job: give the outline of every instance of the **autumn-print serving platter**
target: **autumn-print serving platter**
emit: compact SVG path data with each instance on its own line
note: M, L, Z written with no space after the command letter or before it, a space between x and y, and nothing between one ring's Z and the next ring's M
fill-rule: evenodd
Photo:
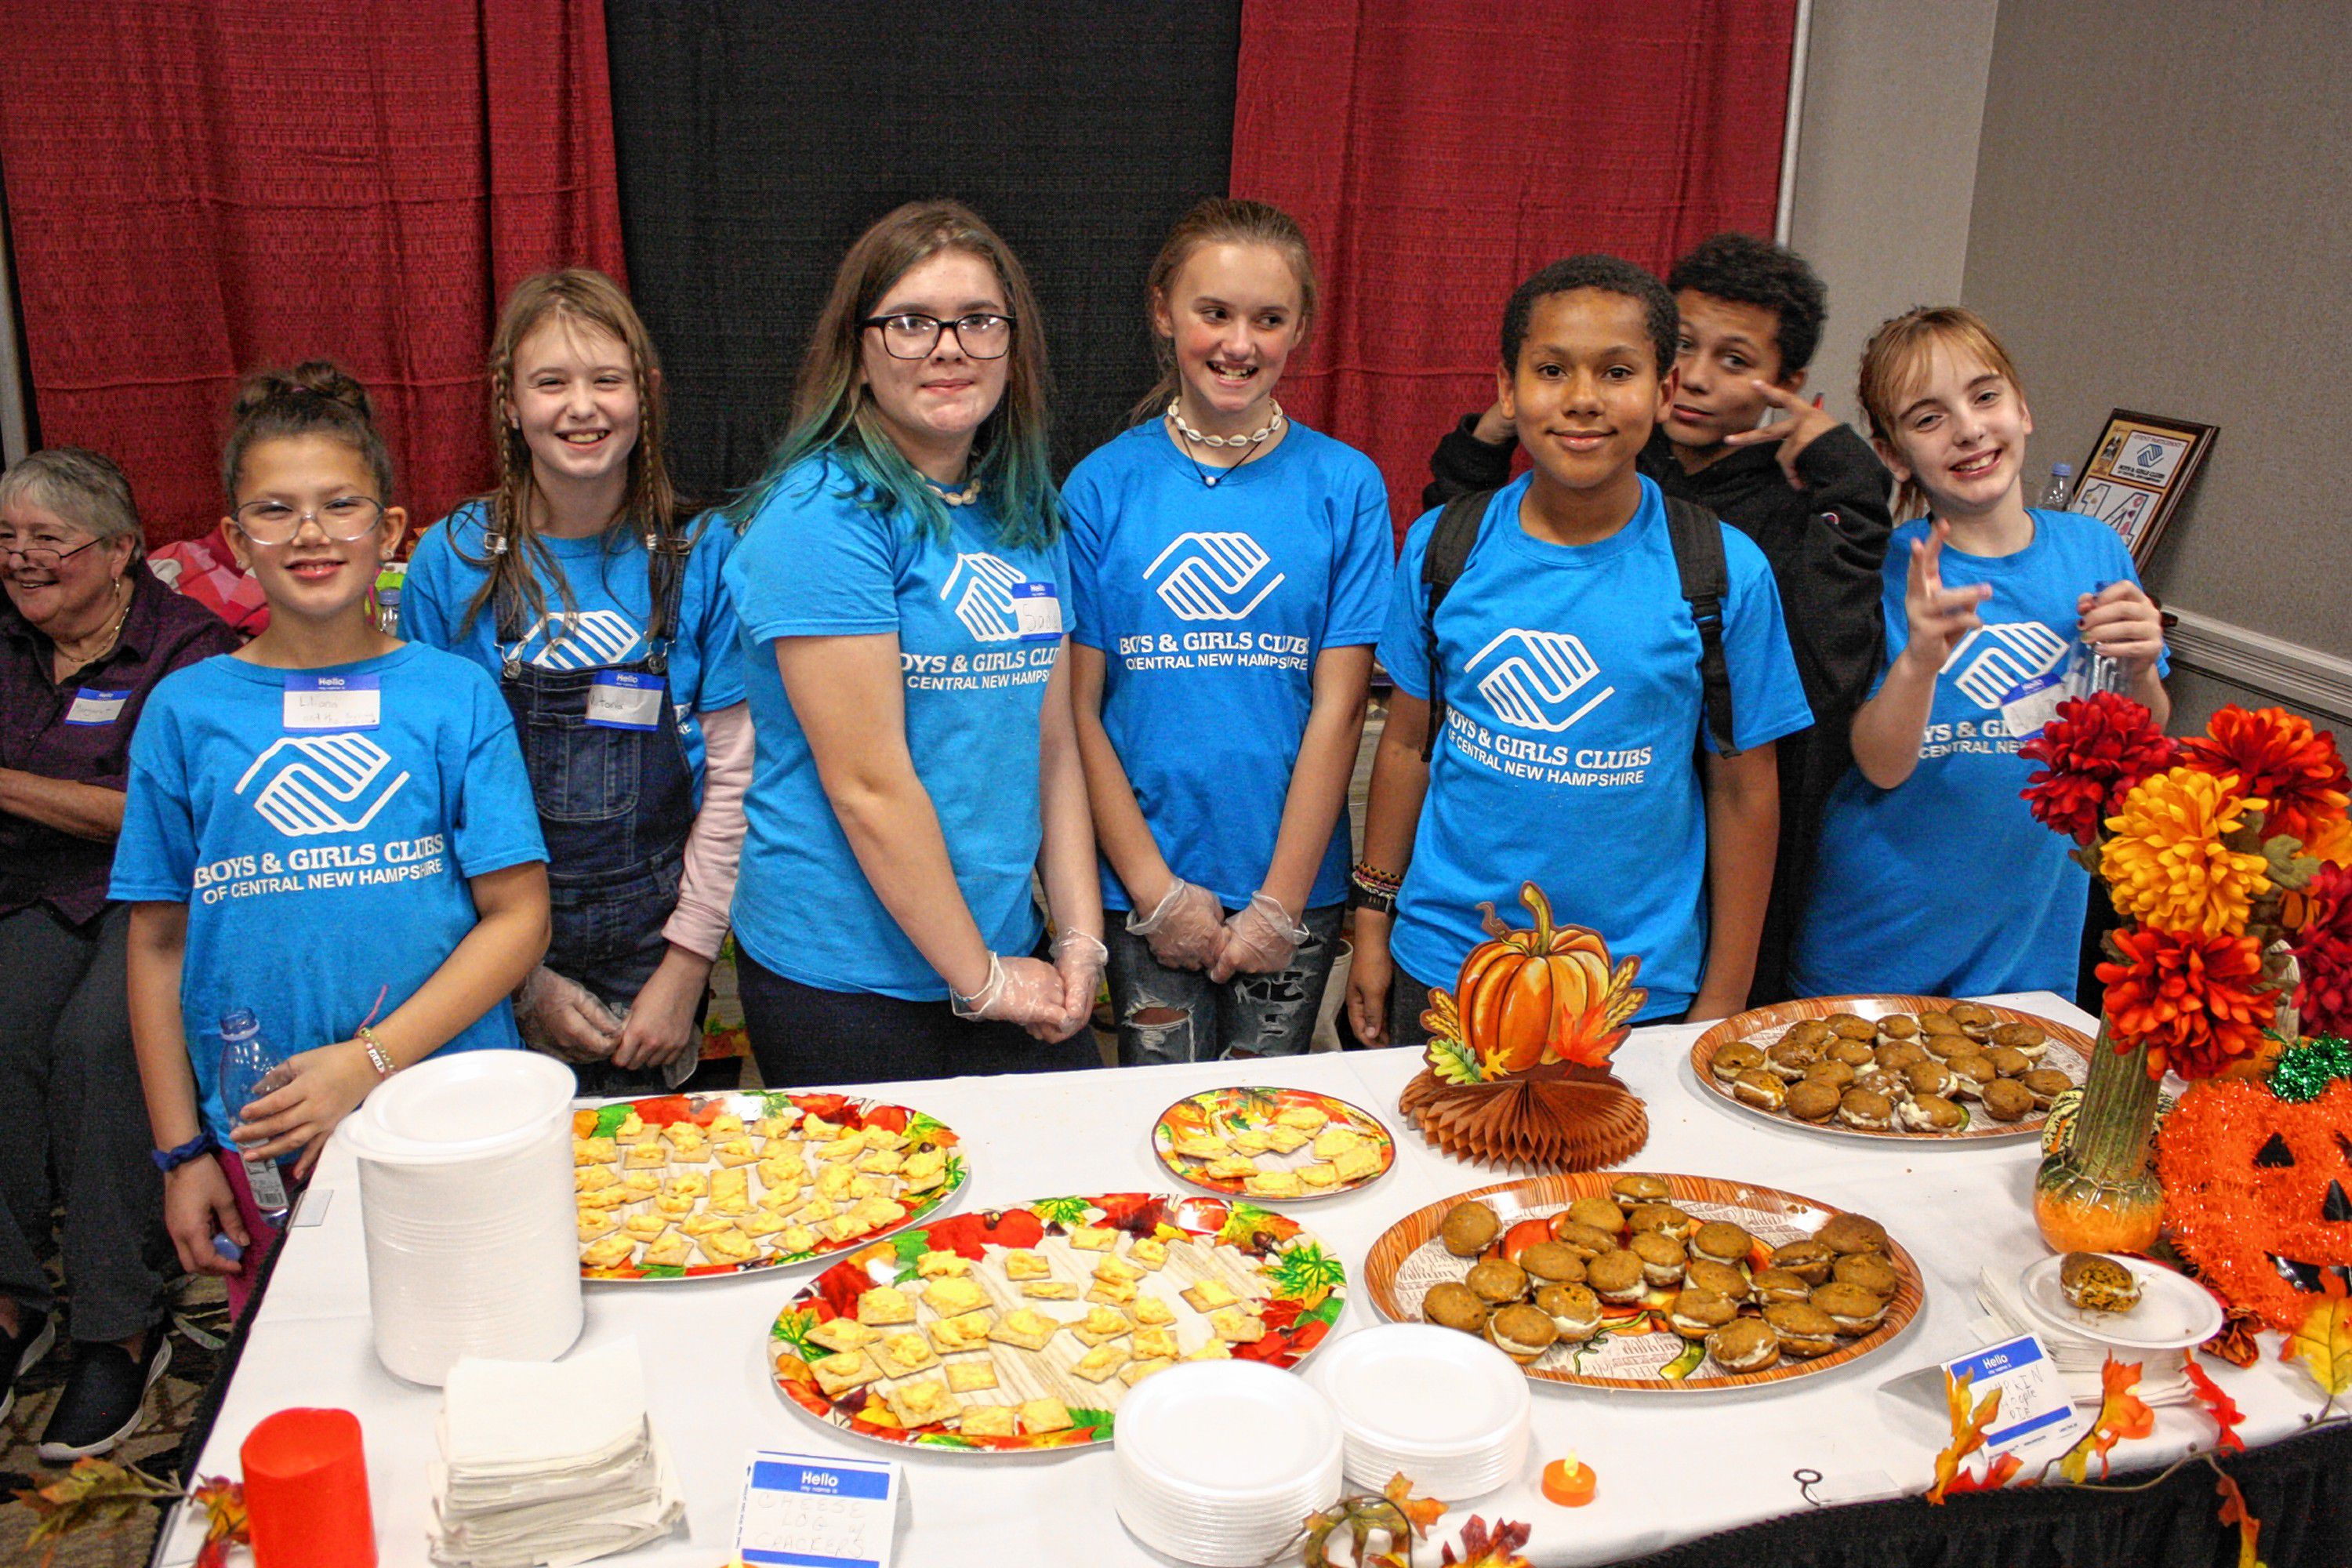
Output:
M578 1104L572 1128L583 1278L593 1281L655 1282L732 1275L795 1264L867 1245L933 1215L961 1188L969 1173L957 1133L936 1119L907 1107L836 1094L773 1092L679 1095Z
M1211 1089L1179 1100L1163 1110L1152 1131L1154 1150L1163 1165L1181 1181L1208 1190L1259 1201L1294 1201L1331 1196L1369 1184L1391 1170L1395 1159L1394 1137L1374 1115L1345 1100L1306 1089L1250 1086Z
M773 1321L769 1349L772 1379L786 1400L832 1426L877 1440L941 1451L1018 1452L1110 1442L1118 1403L1131 1387L1179 1361L1233 1358L1295 1367L1322 1342L1342 1311L1348 1281L1339 1255L1292 1219L1251 1203L1195 1195L1129 1193L1038 1199L1016 1207L958 1215L862 1247L808 1280Z
M1809 998L1751 1009L1715 1024L1696 1040L1689 1058L1702 1088L1749 1114L1786 1127L1851 1139L1970 1142L2038 1136L2059 1095L2084 1081L2095 1042L2078 1030L2047 1017L2009 1007L1932 996L1890 994ZM1834 1037L1834 1044L1868 1048L1875 1060L1864 1061L1859 1049L1849 1051L1858 1087L1885 1089L1890 1115L1885 1126L1854 1124L1843 1107L1818 1120L1801 1116L1787 1103L1772 1104L1769 1086L1740 1085L1741 1073L1724 1054L1735 1042L1758 1055L1768 1054L1803 1025L1811 1034L1845 1019L1857 1019L1871 1026L1865 1038L1858 1024L1844 1024L1854 1035ZM2011 1105L2014 1116L1995 1116L1979 1087L1961 1083L1935 1097L1958 1109L1958 1126L1934 1126L1900 1066L1874 1078L1878 1063L1923 1057L1949 1070L1964 1055L1990 1061L2003 1034L2026 1041L2027 1066L2004 1057L1996 1077L2028 1097ZM1779 1079L1783 1096L1804 1080L1812 1064L1775 1066L1768 1059L1746 1070ZM2066 1084L2037 1074L2063 1074Z
M1881 1253L1897 1279L1879 1322L1866 1333L1839 1339L1835 1350L1805 1361L1786 1357L1759 1371L1735 1373L1717 1365L1699 1341L1686 1341L1667 1324L1676 1289L1649 1289L1638 1302L1622 1306L1602 1304L1600 1331L1581 1344L1561 1341L1524 1369L1531 1379L1583 1386L1648 1393L1701 1392L1776 1384L1811 1376L1871 1354L1898 1337L1924 1303L1923 1277L1908 1252L1890 1237ZM1516 1259L1537 1242L1555 1239L1567 1222L1568 1207L1581 1198L1611 1199L1620 1171L1548 1175L1482 1188L1438 1202L1404 1217L1375 1241L1366 1258L1363 1281L1375 1307L1391 1321L1422 1321L1423 1298L1441 1282L1464 1280L1474 1265L1488 1256ZM1712 1178L1661 1173L1666 1201L1698 1225L1721 1219L1746 1228L1755 1243L1739 1268L1750 1276L1769 1265L1772 1249L1812 1237L1844 1211L1780 1189ZM1457 1205L1473 1201L1485 1204L1501 1223L1492 1242L1475 1257L1455 1256L1439 1235L1446 1217ZM1760 1307L1751 1301L1739 1306L1740 1317L1756 1316Z

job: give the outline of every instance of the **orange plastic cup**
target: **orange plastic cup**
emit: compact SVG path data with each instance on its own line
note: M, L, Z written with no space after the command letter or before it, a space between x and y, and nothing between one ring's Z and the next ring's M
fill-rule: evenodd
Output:
M250 1432L240 1449L256 1568L378 1568L361 1426L353 1414L341 1409L291 1408L268 1415Z

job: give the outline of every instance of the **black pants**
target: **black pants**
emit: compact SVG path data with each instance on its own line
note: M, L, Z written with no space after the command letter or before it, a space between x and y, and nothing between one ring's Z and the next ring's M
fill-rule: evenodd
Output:
M767 970L739 945L739 990L751 1047L767 1089L784 1089L805 1086L1099 1068L1102 1063L1090 1029L1083 1025L1070 1039L1052 1044L1038 1041L1013 1024L958 1019L945 1001L918 1002L863 992L836 992L809 986Z
M128 905L114 904L86 926L72 928L43 906L0 918L0 1104L8 1108L8 1131L0 1147L0 1291L31 1312L50 1310L54 1296L40 1260L58 1200L63 1207L62 1255L71 1300L70 1336L86 1343L123 1340L157 1323L169 1245L162 1225L161 1179L148 1156L150 1130L131 1040L125 992Z

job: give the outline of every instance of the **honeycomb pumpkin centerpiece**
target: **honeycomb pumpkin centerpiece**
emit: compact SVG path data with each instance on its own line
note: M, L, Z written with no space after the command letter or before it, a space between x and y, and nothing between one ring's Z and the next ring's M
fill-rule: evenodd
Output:
M1535 921L1531 929L1507 929L1492 903L1480 905L1488 939L1466 956L1453 991L1434 987L1423 1020L1431 1036L1425 1053L1428 1067L1405 1088L1399 1105L1434 1145L1458 1158L1561 1170L1591 1170L1628 1159L1646 1143L1647 1120L1641 1103L1608 1068L1648 994L1633 983L1642 961L1633 956L1616 963L1600 934L1580 926L1556 923L1546 894L1531 882L1523 884L1519 899Z
M1600 1068L1628 1033L1629 1021L1648 995L1632 984L1642 961L1630 957L1612 969L1609 949L1598 933L1576 925L1555 925L1549 899L1533 882L1524 883L1519 899L1536 921L1532 930L1507 929L1491 902L1480 905L1489 941L1474 949L1462 965L1454 995L1462 1044L1472 1054L1482 1079L1492 1080L1561 1063Z

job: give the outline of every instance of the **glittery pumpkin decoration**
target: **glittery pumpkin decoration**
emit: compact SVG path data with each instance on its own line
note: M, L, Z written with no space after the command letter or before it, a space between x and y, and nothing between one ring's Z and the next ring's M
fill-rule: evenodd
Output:
M2168 1234L2204 1280L2231 1304L2254 1311L2271 1327L2291 1333L2352 1279L2352 1083L2338 1078L2302 1103L2282 1100L2260 1083L2221 1079L2195 1085L2162 1126L2158 1142L2158 1163L2165 1192Z

